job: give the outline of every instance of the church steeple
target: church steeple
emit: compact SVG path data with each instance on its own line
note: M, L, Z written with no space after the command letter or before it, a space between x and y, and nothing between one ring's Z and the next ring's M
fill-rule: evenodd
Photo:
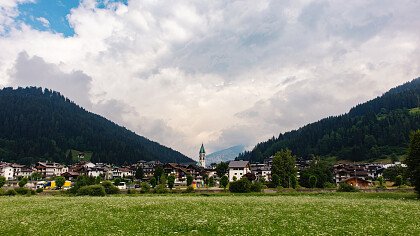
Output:
M205 151L203 143L202 143L199 153L199 166L206 168L205 167Z
M199 154L204 153L206 153L204 147L203 143L202 143Z

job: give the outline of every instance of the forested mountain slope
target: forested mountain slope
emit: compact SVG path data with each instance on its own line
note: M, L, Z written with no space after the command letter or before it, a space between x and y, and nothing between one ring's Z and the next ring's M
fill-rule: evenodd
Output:
M267 141L257 144L252 151L247 151L239 155L236 159L247 160L254 162L260 162L265 158L270 156L281 149L286 148L291 149L294 154L300 157L308 158L312 155L327 156L332 156L342 159L354 161L367 160L373 160L386 157L394 154L399 155L404 154L409 142L409 135L410 131L420 128L420 78L417 79L392 89L383 95L365 103L358 105L350 110L347 114L326 118L314 123L309 124L296 130L291 131L272 138Z
M7 88L0 90L0 160L7 161L14 161L19 163L28 164L41 160L47 160L66 163L71 163L71 157L66 153L71 149L93 152L92 161L118 164L135 162L139 160L158 160L164 162L191 162L191 159L176 151L140 136L100 116L85 110L64 97L60 93L45 89L32 87L19 89Z

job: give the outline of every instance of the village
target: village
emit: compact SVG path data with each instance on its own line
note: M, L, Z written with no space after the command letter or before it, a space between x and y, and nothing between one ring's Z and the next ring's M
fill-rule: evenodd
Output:
M112 180L119 179L120 189L135 188L140 188L135 182L149 182L156 174L157 168L167 176L171 175L175 177L174 185L180 187L189 185L187 179L189 175L193 178L191 184L194 189L208 187L220 186L219 180L221 176L217 172L217 167L218 163L213 163L206 168L206 152L202 144L199 154L199 161L195 163L162 163L158 161L139 161L135 164L119 166L113 164L97 163L93 163L89 161L84 161L84 153L79 153L78 158L80 161L72 165L66 166L62 164L54 162L37 162L35 165L27 166L15 163L0 162L0 176L3 176L8 182L8 186L16 186L18 181L24 178L30 180L26 187L35 189L40 188L55 189L53 181L55 177L60 176L64 177L67 181L65 187L69 188L76 179L80 176L87 176L101 179L102 180ZM368 188L373 186L373 181L381 177L385 169L398 166L404 168L407 166L399 162L391 164L370 163L344 164L335 164L332 169L334 182L337 186L343 182L358 188ZM251 163L248 161L236 160L226 163L227 168L224 172L230 183L245 177L251 180L266 182L272 181L271 168L272 170L273 155L260 163ZM295 165L297 172L297 176L299 179L299 173L309 166L309 160L297 159ZM135 174L141 170L141 177ZM207 184L211 178L212 184Z

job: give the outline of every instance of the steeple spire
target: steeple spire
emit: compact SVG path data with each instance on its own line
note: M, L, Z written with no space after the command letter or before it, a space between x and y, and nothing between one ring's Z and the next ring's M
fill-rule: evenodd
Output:
M203 143L202 143L199 154L206 153L204 147Z

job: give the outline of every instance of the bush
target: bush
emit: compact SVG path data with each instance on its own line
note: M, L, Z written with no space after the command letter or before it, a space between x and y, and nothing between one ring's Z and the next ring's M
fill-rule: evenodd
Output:
M324 185L325 188L336 188L337 187L336 184L330 182L326 182Z
M4 176L0 176L0 188L2 188L6 182L6 178Z
M141 184L140 194L141 193L149 193L150 191L150 185L148 183L144 182Z
M77 191L77 195L81 195L98 196L105 196L106 192L105 193L105 188L101 185L91 185L87 186L84 186L78 189Z
M104 187L106 194L117 194L121 191L110 181L105 181L100 184Z
M263 184L260 182L255 182L251 184L250 191L253 192L261 192L262 188L263 188Z
M194 192L194 188L192 186L188 186L185 191L185 193L190 193Z
M28 195L26 194L31 195L32 195L32 191L30 189L21 187L20 188L16 188L15 190L18 194L23 195ZM34 193L35 195L35 190Z
M134 189L128 189L127 192L127 194L135 194L138 192Z
M162 184L158 184L160 185L157 185L154 191L154 192L158 194L162 194L167 193L166 185Z
M401 186L403 183L403 177L401 175L397 175L399 176L396 176L395 183L396 186Z
M5 194L5 190L1 188L0 189L0 196L6 195Z
M18 183L19 187L22 188L27 184L28 180L27 178L22 178Z
M354 187L353 186L346 183L340 183L339 186L338 190L336 191L341 192L358 192L358 189Z
M221 177L220 182L220 187L224 188L225 190L226 188L229 183L228 177L225 175Z
M36 193L42 193L43 192L43 188L38 188L37 190L36 188Z
M13 196L17 195L17 193L14 189L10 189L6 191L4 195L7 196Z
M229 187L229 191L235 193L243 193L250 192L251 190L251 185L252 185L250 181L246 178L241 178L240 180L236 181L230 183Z

